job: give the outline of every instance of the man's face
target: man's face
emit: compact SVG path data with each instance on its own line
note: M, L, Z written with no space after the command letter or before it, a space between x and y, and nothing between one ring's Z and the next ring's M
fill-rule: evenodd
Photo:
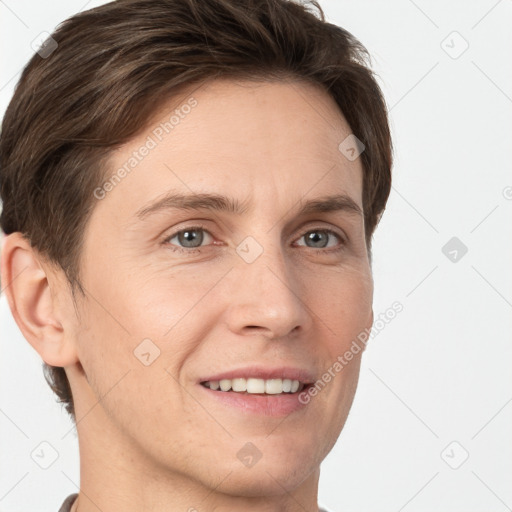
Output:
M361 351L304 406L288 392L263 396L207 389L203 381L226 374L241 378L257 378L257 371L302 371L303 381L316 382L343 355L360 332L372 325L373 282L365 242L363 217L351 208L298 211L309 202L345 194L362 209L362 165L360 159L348 160L337 147L352 132L332 99L326 93L305 84L236 82L214 81L162 107L149 129L112 154L107 180L138 151L140 161L96 203L84 237L81 274L87 298L79 302L79 315L73 328L78 356L84 373L67 367L75 397L79 435L111 452L130 450L135 464L145 464L148 475L157 468L190 477L209 486L248 495L296 487L316 470L336 441L348 415L357 385ZM168 194L179 195L212 194L237 203L241 211L221 208L221 200L189 208L172 207L149 210L146 206ZM178 107L188 104L194 107L180 109L180 119L168 133L160 127ZM140 147L149 147L146 157L140 158Z

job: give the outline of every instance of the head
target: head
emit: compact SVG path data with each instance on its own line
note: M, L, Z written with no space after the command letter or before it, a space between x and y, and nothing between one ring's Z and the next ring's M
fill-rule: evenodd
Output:
M373 322L372 298L371 241L391 190L392 149L385 104L364 47L348 32L325 21L321 8L280 0L237 1L233 0L135 0L110 3L67 19L52 35L58 47L45 58L36 53L24 70L3 121L0 145L1 227L7 236L2 257L2 279L16 323L43 359L46 379L71 416L86 428L88 420L82 416L99 400L96 418L129 440L151 461L207 482L218 459L250 442L262 453L261 480L251 478L252 493L267 483L265 471L272 467L278 481L292 466L291 487L316 468L334 444L347 418L357 385L362 350L305 406L283 415L241 414L239 409L212 402L203 382L224 372L249 366L288 366L304 370L303 380L313 385ZM240 462L233 456L225 464L226 470Z

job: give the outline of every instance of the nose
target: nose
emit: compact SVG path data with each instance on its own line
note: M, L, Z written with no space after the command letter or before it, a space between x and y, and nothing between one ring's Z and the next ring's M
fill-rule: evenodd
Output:
M307 300L306 291L297 271L285 258L280 247L265 247L264 251L256 260L249 263L240 257L235 256L235 268L231 271L230 288L230 303L226 312L228 325L231 331L237 334L256 334L272 339L277 339L296 334L309 329L313 321L310 310L306 304Z

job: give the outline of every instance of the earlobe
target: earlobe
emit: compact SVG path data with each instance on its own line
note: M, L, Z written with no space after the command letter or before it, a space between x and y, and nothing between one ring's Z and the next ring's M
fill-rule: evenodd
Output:
M24 337L39 354L48 365L63 367L72 364L77 361L73 344L66 332L59 316L60 312L56 306L55 291L51 289L49 278L37 252L31 246L21 233L17 232L5 237L2 244L1 273L2 286L5 293L13 316Z

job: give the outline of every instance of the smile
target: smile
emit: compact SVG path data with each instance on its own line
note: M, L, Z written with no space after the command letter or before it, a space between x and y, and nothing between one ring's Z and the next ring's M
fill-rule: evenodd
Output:
M224 379L201 382L202 385L212 390L219 390L225 392L233 392L251 394L264 394L273 395L285 393L294 393L302 391L306 384L299 381L285 378L262 379L260 378L234 378L232 379Z

